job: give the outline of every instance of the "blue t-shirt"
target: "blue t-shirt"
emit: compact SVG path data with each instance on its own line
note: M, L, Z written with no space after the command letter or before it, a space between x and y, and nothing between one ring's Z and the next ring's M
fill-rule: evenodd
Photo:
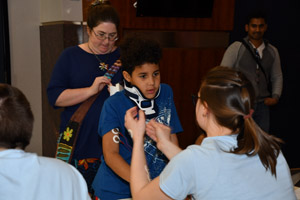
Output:
M59 58L53 70L51 78L47 90L48 99L50 104L56 109L55 103L59 95L65 90L79 88L90 87L94 81L96 77L104 75L106 71L99 70L99 62L94 55L85 51L78 46L74 46L65 49ZM105 87L88 111L84 119L80 128L73 156L74 159L95 158L100 158L102 154L102 141L97 132L100 113L104 102L109 96L109 92L107 91L107 87ZM77 105L65 107L61 114L60 134L64 130L68 122L73 114L80 105L79 103ZM120 51L118 47L116 50L108 54L98 55L99 58L107 63L110 67L120 56ZM121 70L119 70L112 79L113 84L120 82L123 79Z
M201 145L192 145L174 157L165 168L160 175L160 187L163 192L173 199L185 199L187 195L192 195L196 200L200 199L213 200L255 200L261 199L268 200L281 200L283 199L296 200L295 196L289 168L287 163L281 152L279 155L276 167L277 177L271 174L270 170L266 171L260 160L258 155L251 156L228 153L231 149L237 146L237 142L236 135L225 136L209 137L204 139Z
M132 147L133 142L124 125L124 118L126 111L136 105L136 104L125 95L123 90L112 96L105 101L101 114L99 124L99 133L102 137L114 128L119 128L121 135L120 133L119 153L125 161L129 164L131 163ZM96 195L102 200L111 200L131 197L129 183L118 176L107 166L102 155L102 163L94 180L93 185ZM177 133L183 131L178 117L173 99L173 95L171 87L165 84L161 84L161 88L160 95L155 99L155 103L158 107L158 113L157 120L171 127L173 133ZM164 161L159 164L160 154L154 143L146 142L145 147L147 160L158 161L157 166L154 163L153 167L149 167L149 173L158 176L167 163Z

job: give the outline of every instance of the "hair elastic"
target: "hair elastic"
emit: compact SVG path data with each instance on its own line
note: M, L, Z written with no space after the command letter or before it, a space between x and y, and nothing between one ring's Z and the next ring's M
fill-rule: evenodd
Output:
M243 117L244 119L248 119L248 118L252 117L254 110L252 109L250 109L250 111L248 115L244 115Z

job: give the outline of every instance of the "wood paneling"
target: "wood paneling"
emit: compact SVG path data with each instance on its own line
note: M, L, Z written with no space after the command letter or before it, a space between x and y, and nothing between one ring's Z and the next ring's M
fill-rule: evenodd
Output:
M201 79L206 72L213 67L219 64L224 52L223 48L206 49L194 48L190 49L182 48L163 48L163 58L160 64L160 69L162 78L161 82L169 84L173 89L175 105L182 125L184 130L184 132L178 135L180 146L184 148L189 145L195 142L200 133L196 125L195 116L195 108L192 102L191 94L197 94L201 81Z
M111 4L116 8L120 15L122 28L127 29L139 29L172 30L189 30L193 31L208 30L229 31L233 29L234 6L235 0L214 0L214 4L212 16L211 18L176 18L154 17L136 17L136 9L133 5L137 0L110 0ZM91 0L83 0L83 20L86 21L87 15L87 9L88 5L93 1Z
M67 22L52 22L54 23L43 24L40 28L41 55L41 63L42 95L42 135L43 155L45 156L54 157L56 149L57 143L57 135L59 130L60 120L60 115L61 109L54 109L50 105L48 101L47 94L46 90L50 80L53 68L62 51L67 47L79 44L80 42L84 40L84 30L82 25L78 25Z

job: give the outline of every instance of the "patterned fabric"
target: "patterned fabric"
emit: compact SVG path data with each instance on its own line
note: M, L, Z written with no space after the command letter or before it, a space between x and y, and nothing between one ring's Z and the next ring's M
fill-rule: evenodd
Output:
M66 162L69 163L70 160L72 155L73 150L73 146L75 142L77 132L80 124L74 121L70 121L67 126L65 130L61 133L59 138L58 139L57 150L56 154L56 158L57 158Z
M90 194L91 197L93 197L94 193L94 191L92 187L92 183L96 174L101 163L101 160L97 158L86 158L88 159L74 160L73 159L72 165L74 165L77 169L83 176L86 182L87 182L88 190Z
M150 179L153 179L158 176L165 167L168 161L167 157L159 150L156 147L156 142L151 139L148 135L145 135L144 142L144 147L145 155L147 163Z

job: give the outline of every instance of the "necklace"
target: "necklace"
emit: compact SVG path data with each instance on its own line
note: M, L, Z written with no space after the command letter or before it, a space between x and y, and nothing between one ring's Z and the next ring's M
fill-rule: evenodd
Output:
M106 64L107 59L108 61L109 55L108 53L107 57L105 61L102 61L94 52L90 47L88 43L88 47L89 49L99 62L99 66L100 70L104 71L108 69L108 64Z

